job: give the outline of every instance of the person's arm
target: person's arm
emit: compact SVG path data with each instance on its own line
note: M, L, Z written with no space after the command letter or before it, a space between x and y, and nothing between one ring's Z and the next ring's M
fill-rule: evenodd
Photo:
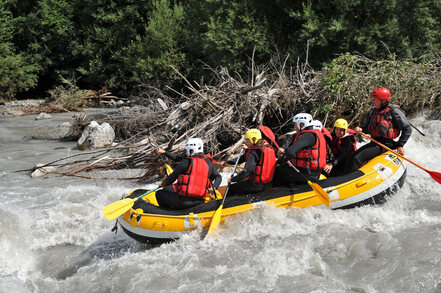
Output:
M239 159L238 165L243 163L244 161L245 163L246 158L245 160L245 155L243 154ZM227 164L234 165L236 162L237 158L235 158L235 159L227 161L226 162Z
M365 115L364 119L362 123L359 127L355 127L355 129L354 130L357 135L361 133L362 132L369 134L369 130L368 128L370 123L371 117L371 113L373 110L373 108L371 108Z
M173 161L178 162L182 161L185 157L184 155L180 155L176 154L166 151L164 155Z
M316 141L316 136L312 133L302 133L296 141L295 144L291 145L285 152L283 156L277 160L277 164L282 164L286 162L292 158L297 152L303 149L310 147L314 145Z
M206 160L208 165L209 165L209 177L211 181L213 186L217 189L221 183L222 179L222 177L218 172L216 168L214 167L213 162L211 159L208 158L204 160Z
M186 159L187 160L183 160L176 166L171 174L167 176L161 184L162 188L163 187L173 184L173 182L177 179L179 175L185 172L190 166L190 160Z
M402 147L404 146L410 137L412 132L412 130L411 126L409 122L402 111L400 109L394 108L392 112L392 117L393 121L401 132L398 142L395 144L397 148Z
M338 156L332 161L332 165L335 166L341 162L346 158L350 155L349 154L352 150L352 144L351 137L344 137L341 141L342 150L340 155Z
M293 141L296 134L292 135L290 135L285 141L281 147L281 148L286 149L291 145Z
M371 108L364 116L363 123L361 123L360 128L363 129L363 132L368 133L369 129L369 125L371 122L371 113L373 109ZM357 134L359 134L358 132Z
M237 175L231 178L231 182L237 182L242 180L251 174L254 169L259 161L259 157L258 150L252 150L249 154L246 163L242 172L241 172Z

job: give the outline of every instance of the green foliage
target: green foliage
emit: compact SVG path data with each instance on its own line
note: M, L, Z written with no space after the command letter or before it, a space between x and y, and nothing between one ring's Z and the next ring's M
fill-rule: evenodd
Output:
M327 90L327 101L322 101L321 105L332 102L333 106L332 111L338 116L346 116L356 120L361 118L364 112L359 113L357 109L368 109L371 105L370 93L377 87L386 87L390 89L392 94L391 102L400 105L406 112L413 113L425 107L439 106L439 94L441 90L441 77L439 73L439 56L432 59L428 58L397 60L393 54L387 60L375 61L359 55L353 55L346 53L333 60L320 74L321 85ZM438 97L438 104L434 97Z
M37 81L37 75L34 73L37 71L35 66L26 64L26 60L19 54L12 54L7 45L8 44L0 44L0 51L7 54L6 56L0 53L0 98L8 100L13 100L18 92L25 91L36 85Z
M178 77L169 66L171 65L184 73L186 72L186 63L185 54L182 49L182 44L186 37L182 29L183 22L185 17L184 11L182 5L173 5L171 8L169 0L158 0L153 3L154 8L151 12L149 19L149 23L144 27L145 35L139 35L133 40L121 51L120 56L127 71L124 75L129 77L129 82L132 88L139 84L145 84L152 83L157 86L162 86L169 84L178 79Z
M81 90L76 84L76 80L72 78L68 79L61 77L61 82L62 84L48 91L52 101L53 100L67 109L75 109L79 107L83 104L84 100L91 96L91 92L88 90Z
M116 95L127 96L138 93L140 83L162 88L166 85L182 86L182 81L170 67L172 65L190 80L199 80L212 72L204 70L205 64L212 68L222 66L245 76L249 71L252 55L256 64L262 64L271 59L280 59L280 64L288 54L287 67L295 65L299 59L304 60L308 49L308 63L318 70L341 54L357 52L373 60L389 59L391 55L397 61L420 57L426 54L441 51L441 2L437 0L376 0L372 1L350 0L311 0L293 1L283 0L265 1L189 0L185 1L169 0L122 1L114 0L52 0L30 1L0 0L0 33L2 74L1 83L8 96L22 94L31 89L40 96L59 83L58 76L79 76L78 83L82 88L110 88ZM339 89L332 82L327 86L333 95L338 95ZM329 79L344 78L344 72L334 72L335 76ZM6 74L12 76L9 81L5 78Z
M0 3L0 99L11 100L15 98L16 94L22 91L25 91L36 85L38 78L36 74L38 67L29 63L23 55L15 53L14 47L12 42L14 30L14 26L13 22L12 13L6 9L3 0Z
M213 0L205 8L211 12L208 19L205 23L207 30L204 35L204 45L203 49L209 64L226 66L229 70L244 73L254 50L260 53L268 53L269 49L269 42L265 22L258 22L256 15L257 13L252 1L243 1Z
M440 33L438 28L441 23L439 18L441 6L439 1L433 0L400 1L390 0L365 1L357 0L351 1L343 0L334 0L330 1L303 1L302 8L290 10L290 15L294 20L299 22L301 27L297 33L299 41L305 44L309 43L311 50L311 55L319 61L329 61L330 54L324 52L344 53L356 51L370 57L374 57L379 59L386 58L391 52L402 58L418 57L422 53L440 49Z

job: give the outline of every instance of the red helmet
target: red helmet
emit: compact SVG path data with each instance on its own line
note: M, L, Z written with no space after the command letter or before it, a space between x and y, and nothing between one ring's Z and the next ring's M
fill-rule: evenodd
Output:
M389 103L391 96L391 94L389 89L382 87L381 87L374 90L371 95L372 98L377 98L381 100L387 100Z

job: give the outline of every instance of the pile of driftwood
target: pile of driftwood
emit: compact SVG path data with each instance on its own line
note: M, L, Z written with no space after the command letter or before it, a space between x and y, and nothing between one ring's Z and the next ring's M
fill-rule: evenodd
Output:
M147 86L141 95L129 101L140 106L129 108L94 119L100 123L106 122L113 126L118 144L116 147L91 153L84 153L61 159L39 168L55 166L59 174L89 178L87 171L102 170L140 169L141 173L135 178L143 181L156 179L161 173L161 168L167 161L156 154L154 149L165 148L176 153L183 151L185 141L190 138L201 137L205 143L205 152L209 153L217 160L225 160L238 152L244 132L248 129L263 125L269 126L274 132L280 145L283 135L293 130L292 117L299 112L307 112L330 128L335 118L346 118L352 127L357 125L371 105L369 94L375 86L390 84L395 93L393 102L402 105L404 110L415 112L428 104L430 108L439 106L440 85L439 80L439 60L426 70L417 63L407 62L405 67L397 66L394 60L384 65L384 61L374 61L362 56L351 58L343 56L335 70L338 74L324 70L316 72L306 63L293 66L286 66L288 58L276 64L270 63L260 67L252 64L249 76L246 81L236 74L232 74L225 68L212 71L213 80L208 84L202 82L188 81L176 68L170 67L182 78L187 88L180 92L169 87L163 90ZM66 139L77 139L82 131L90 122L90 118L82 116L77 118L72 129ZM93 100L101 100L111 98L107 90L95 93ZM415 95L415 89L425 88L426 96ZM113 179L128 179L122 176ZM388 75L383 72L387 68ZM81 155L83 159L77 159Z
M215 85L202 85L189 81L179 72L173 68L187 84L187 93L177 92L168 87L167 92L175 92L174 98L155 88L147 88L143 96L139 98L145 106L125 110L116 115L108 115L97 120L98 123L107 122L113 126L119 143L117 147L95 152L86 159L64 158L60 161L48 164L44 166L57 166L60 174L88 178L84 173L91 170L125 169L130 168L148 170L136 178L142 181L157 179L157 175L162 175L161 167L167 162L156 154L155 149L162 148L175 152L182 152L187 139L195 137L203 138L205 145L205 150L218 160L223 160L237 153L242 141L243 134L249 128L254 128L260 125L268 125L278 135L291 131L293 127L291 120L296 113L306 111L313 114L313 104L322 100L323 90L314 71L307 65L298 66L291 71L291 77L282 73L286 71L284 67L279 72L268 68L253 69L251 85L238 78L234 78L224 67L215 73L216 79ZM79 131L89 123L88 119L76 119L75 129ZM134 179L130 178L113 178L114 179ZM267 72L273 72L270 76Z

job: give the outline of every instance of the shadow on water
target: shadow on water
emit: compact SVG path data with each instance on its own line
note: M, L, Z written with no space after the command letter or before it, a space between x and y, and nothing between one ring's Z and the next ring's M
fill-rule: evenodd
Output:
M64 280L75 274L79 269L99 260L104 259L111 259L118 258L128 253L134 253L149 250L160 246L162 244L154 244L140 243L133 240L124 235L120 234L115 236L113 235L102 238L87 247L69 244L58 245L46 248L41 251L38 265L43 274L60 280Z

